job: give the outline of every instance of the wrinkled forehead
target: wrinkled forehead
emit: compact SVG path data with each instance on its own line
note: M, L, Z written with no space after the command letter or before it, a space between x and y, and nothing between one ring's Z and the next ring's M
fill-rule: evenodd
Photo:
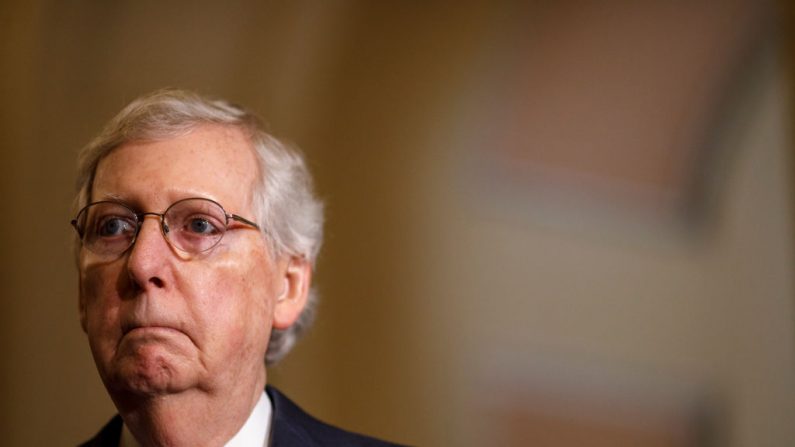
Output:
M97 165L90 194L89 201L121 199L143 206L166 206L172 202L189 196L210 198L220 203L226 208L242 212L250 206L255 183L258 177L258 165L256 156L249 138L240 130L234 127L217 125L201 125L184 134L173 137L154 140L136 140L119 145L103 158Z

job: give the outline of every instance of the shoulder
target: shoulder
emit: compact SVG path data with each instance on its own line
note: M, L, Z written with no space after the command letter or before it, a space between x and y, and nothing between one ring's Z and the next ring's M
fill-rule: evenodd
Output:
M397 445L366 436L354 433L331 426L309 415L275 388L267 386L266 391L273 405L273 416L271 430L271 447L308 446L324 446L328 445L337 446L364 447L388 447Z
M78 447L117 447L119 444L123 423L122 419L118 414L113 418L98 432L96 436L82 444Z
M337 428L316 419L305 412L288 398L273 387L269 386L265 389L273 406L273 412L271 430L271 447L282 447L299 446L304 447L327 446L352 447L396 447L397 445ZM95 437L80 445L80 447L118 447L123 423L120 416L116 414L99 432Z

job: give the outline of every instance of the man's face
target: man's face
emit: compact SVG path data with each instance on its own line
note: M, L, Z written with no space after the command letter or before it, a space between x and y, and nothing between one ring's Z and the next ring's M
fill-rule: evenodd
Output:
M134 246L115 259L107 260L83 248L79 257L81 323L88 336L91 349L103 381L110 391L150 394L164 394L193 390L225 392L239 384L265 386L264 358L277 300L285 291L285 263L275 260L269 252L263 234L254 228L230 221L230 228L217 246L204 253L193 255L178 251L164 239L157 216L146 216ZM251 196L257 173L255 156L246 138L236 129L206 124L184 136L162 141L124 144L101 161L97 169L90 201L118 200L141 212L162 212L177 200L192 197L209 198L221 204L227 212L252 219Z

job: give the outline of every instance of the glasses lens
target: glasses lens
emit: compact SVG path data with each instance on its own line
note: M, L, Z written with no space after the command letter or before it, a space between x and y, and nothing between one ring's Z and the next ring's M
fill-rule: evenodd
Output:
M222 238L226 230L227 219L226 214L221 206L210 200L196 198L179 201L173 204L166 212L164 216L165 222L165 234L172 244L181 250L192 253L198 253L208 250L216 245Z
M137 219L135 213L128 208L120 204L112 202L98 202L90 205L83 209L78 219L78 228L82 235L84 246L93 252L102 255L114 255L124 252L134 241L137 228Z

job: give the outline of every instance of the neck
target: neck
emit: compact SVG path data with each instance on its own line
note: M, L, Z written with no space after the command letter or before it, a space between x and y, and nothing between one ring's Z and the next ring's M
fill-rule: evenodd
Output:
M265 386L265 374L251 386L239 387L234 390L213 390L191 389L179 393L156 395L137 395L129 393L115 393L114 401L125 423L134 436L143 447L156 446L222 446L240 430L258 401Z

